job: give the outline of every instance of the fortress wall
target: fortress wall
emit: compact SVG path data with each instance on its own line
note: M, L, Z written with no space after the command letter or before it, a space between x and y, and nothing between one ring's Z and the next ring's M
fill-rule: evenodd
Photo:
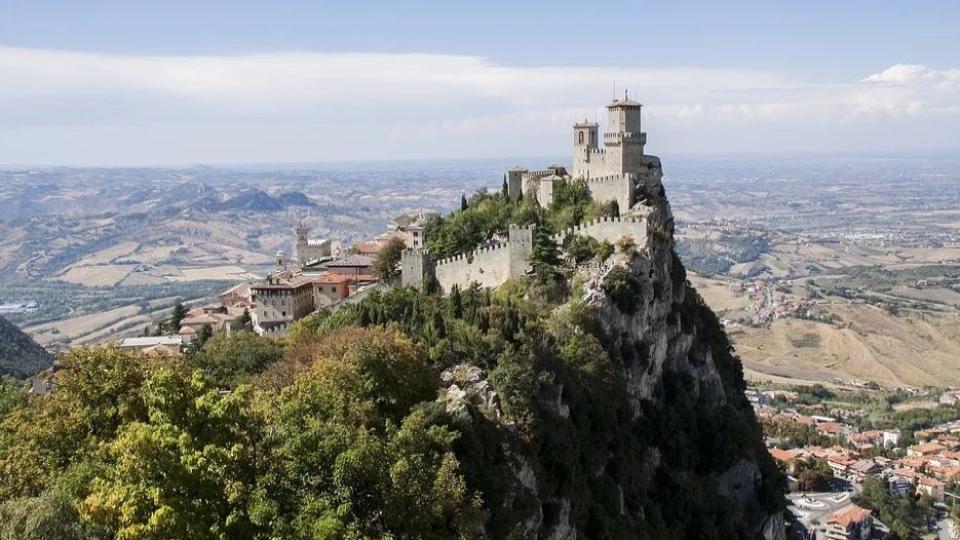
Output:
M560 244L566 237L572 234L592 237L600 241L606 241L614 244L623 237L627 235L631 236L638 249L643 248L647 241L647 223L644 219L630 218L603 218L565 231L555 237Z
M497 287L509 279L510 275L510 247L508 241L493 246L479 248L469 255L460 255L438 261L435 267L436 277L443 291L448 294L455 284L462 289L470 286L473 282L477 282L483 287Z
M622 213L628 210L632 207L635 192L633 179L628 176L621 175L596 178L590 178L585 180L592 197L596 202L606 202L612 200L616 200Z
M533 226L523 227L512 225L509 230L509 241L477 249L469 255L461 255L437 261L434 270L438 281L444 292L449 292L454 284L463 289L475 282L482 287L496 288L511 278L524 275L530 268L529 259L533 249Z

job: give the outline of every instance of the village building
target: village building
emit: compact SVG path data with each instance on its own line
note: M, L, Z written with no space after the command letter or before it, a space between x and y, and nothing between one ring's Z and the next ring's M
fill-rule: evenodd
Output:
M854 504L832 514L827 520L823 537L829 540L868 540L872 535L873 521L870 511Z
M918 495L925 495L937 502L944 502L944 482L940 480L924 475L920 475L917 480L916 487L916 491Z
M182 356L186 343L184 337L180 335L166 335L162 336L154 336L130 337L121 339L118 344L119 348L123 350L132 350L141 352L148 355L154 355L173 358Z
M946 450L946 447L938 443L925 443L912 446L907 449L907 457L930 456Z

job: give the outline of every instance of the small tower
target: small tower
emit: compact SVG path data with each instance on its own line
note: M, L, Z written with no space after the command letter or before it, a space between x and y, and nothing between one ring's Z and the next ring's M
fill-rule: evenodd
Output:
M521 166L517 165L507 171L508 195L513 202L523 197L523 178L529 171Z
M598 149L598 124L594 122L588 122L586 118L582 122L578 122L573 126L574 132L574 147L578 149Z
M309 236L310 229L300 222L296 230L297 240L297 245L307 245Z

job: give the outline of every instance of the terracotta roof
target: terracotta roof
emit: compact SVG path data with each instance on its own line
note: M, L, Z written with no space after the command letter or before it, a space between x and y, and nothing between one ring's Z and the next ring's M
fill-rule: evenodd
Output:
M922 444L914 445L908 449L922 454L931 454L939 452L945 450L945 447L937 443L927 443L926 444Z
M920 475L917 482L921 485L933 487L943 487L944 483L941 481L924 475Z
M178 334L183 335L190 335L195 334L198 332L193 327L187 326L182 326L178 332Z
M328 284L338 284L347 283L352 281L352 277L334 273L326 273L315 277L311 278L315 283Z
M796 455L788 451L775 448L769 448L768 451L771 456L778 461L787 462L794 460L796 457Z
M856 505L852 505L832 514L826 523L837 524L847 530L851 525L862 522L870 517L871 511L860 507Z

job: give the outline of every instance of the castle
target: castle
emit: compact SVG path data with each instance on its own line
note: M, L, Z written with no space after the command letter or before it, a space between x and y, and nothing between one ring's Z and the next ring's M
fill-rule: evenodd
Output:
M508 170L506 176L508 196L515 201L524 197L532 197L544 207L552 204L554 187L557 183L578 180L584 181L594 201L603 203L615 201L621 217L602 219L559 234L554 238L559 244L567 234L587 235L612 243L627 235L641 248L646 242L647 228L644 206L638 205L648 193L660 188L659 159L643 153L647 135L641 131L641 105L625 95L623 100L615 99L608 105L608 129L603 138L603 148L599 147L599 124L585 121L573 125L573 158L570 172L563 165L551 165L544 169L532 171L518 166ZM428 276L435 278L444 292L449 292L454 285L463 288L475 282L484 287L496 287L508 280L526 274L530 269L529 258L532 252L533 228L511 226L507 240L483 243L472 252L434 261L426 248L419 246L404 250L401 257L402 285L419 286Z
M296 254L298 263L302 266L307 266L321 260L331 258L334 254L334 246L332 240L328 238L318 239L309 237L310 229L306 227L301 223L296 230L297 237L296 248Z
M635 202L637 184L648 172L656 159L644 154L646 135L641 129L641 104L629 99L626 93L623 100L615 99L607 105L608 115L608 130L603 137L603 149L599 145L599 125L585 120L573 125L573 153L572 168L569 172L561 165L552 165L542 170L531 170L518 166L507 170L508 193L514 201L531 193L541 205L550 206L553 196L553 187L556 182L580 179L585 181L594 200L599 202L616 201L621 211L629 210Z

